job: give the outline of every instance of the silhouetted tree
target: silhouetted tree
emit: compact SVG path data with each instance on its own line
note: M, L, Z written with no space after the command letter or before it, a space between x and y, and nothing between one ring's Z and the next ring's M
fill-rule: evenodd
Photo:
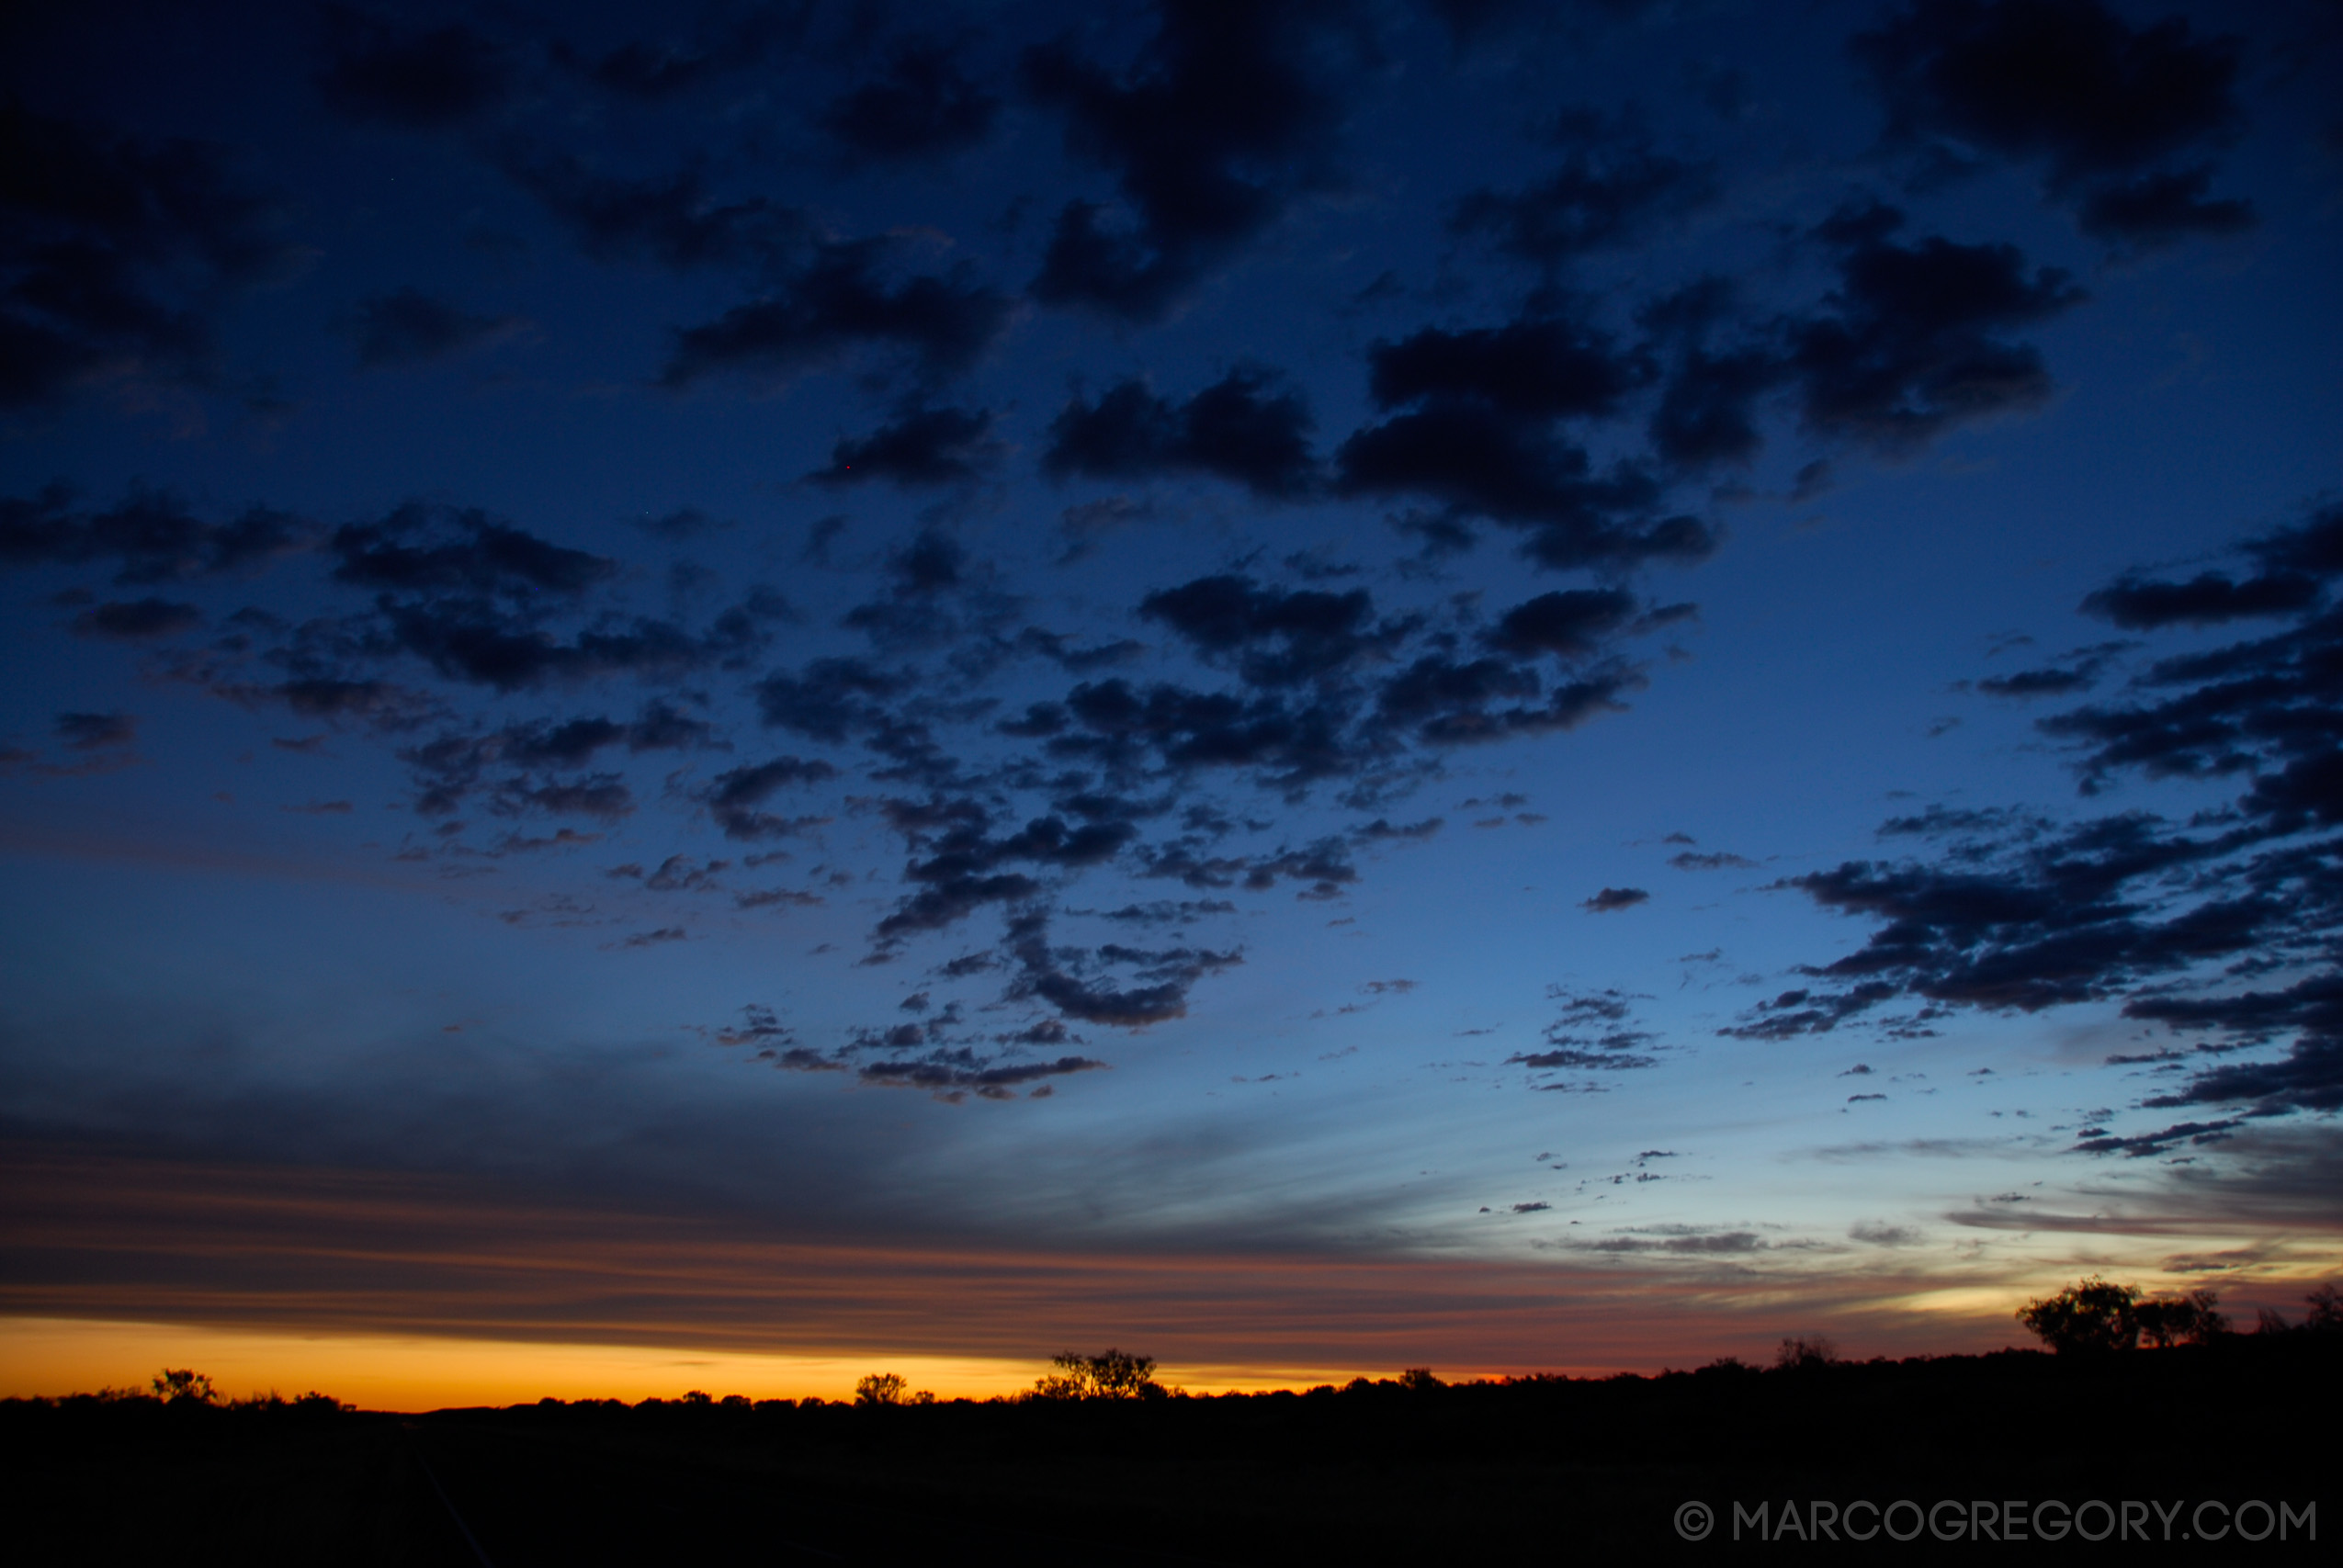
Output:
M2060 1354L2085 1354L2136 1348L2141 1329L2134 1309L2140 1293L2135 1286L2114 1284L2093 1275L2054 1295L2029 1303L2015 1315L2053 1350Z
M152 1381L155 1394L167 1404L188 1402L207 1405L218 1404L219 1396L209 1376L186 1369L164 1369Z
M2333 1283L2321 1285L2305 1298L2308 1313L2303 1326L2308 1329L2320 1332L2343 1332L2343 1294Z
M1428 1367L1408 1368L1400 1373L1398 1381L1403 1388L1421 1392L1428 1392L1441 1389L1446 1386Z
M1099 1356L1085 1356L1067 1350L1053 1358L1054 1371L1037 1380L1031 1395L1044 1399L1128 1399L1163 1397L1168 1392L1153 1378L1155 1363L1152 1358L1133 1356L1111 1348Z
M1837 1361L1838 1354L1836 1344L1826 1336L1817 1335L1784 1337L1775 1353L1775 1367L1782 1369L1820 1367Z
M891 1372L865 1374L855 1385L855 1404L861 1406L891 1406L907 1403L908 1386L905 1378Z
M2163 1348L2179 1343L2202 1343L2228 1331L2228 1319L2216 1310L2217 1293L2210 1289L2201 1289L2179 1297L2152 1298L2136 1302L2132 1310L2141 1337L2151 1346Z

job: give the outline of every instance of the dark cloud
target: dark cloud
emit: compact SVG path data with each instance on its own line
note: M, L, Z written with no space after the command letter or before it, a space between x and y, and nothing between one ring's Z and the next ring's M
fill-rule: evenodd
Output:
M1560 319L1525 318L1499 327L1454 331L1426 328L1400 341L1377 341L1369 348L1370 394L1385 411L1430 399L1462 399L1482 403L1506 415L1534 419L1605 416L1616 412L1622 399L1651 380L1652 367L1637 355L1621 353L1609 339L1580 323Z
M2096 238L2146 246L2166 244L2192 236L2215 236L2243 232L2258 221L2250 202L2236 198L2206 199L2213 170L2203 166L2181 172L2147 175L2128 183L2105 186L2092 192L2079 208L2078 221L2083 231Z
M1110 944L1094 950L1051 946L1046 915L1029 910L1012 919L1005 944L1020 971L1010 996L1045 1000L1065 1017L1109 1027L1138 1028L1184 1016L1187 992L1200 978L1242 963L1241 953L1197 949L1138 950ZM1103 972L1113 965L1133 970L1127 981Z
M1655 449L1665 461L1679 469L1696 470L1752 460L1763 444L1757 422L1760 400L1787 379L1791 367L1769 345L1746 345L1722 350L1693 343L1682 348L1670 370L1647 429ZM1803 500L1818 491L1828 464L1817 461L1800 471L1793 499Z
M1634 596L1619 589L1554 591L1512 606L1486 636L1487 644L1499 651L1523 658L1545 654L1568 660L1588 658L1598 652L1602 640L1624 626L1637 607Z
M1720 1034L1744 1039L1776 1040L1828 1032L1846 1020L1864 1012L1897 995L1897 987L1884 981L1868 981L1837 994L1818 996L1807 987L1786 990L1751 1010L1750 1021L1719 1030Z
M2009 244L1966 245L1933 236L1906 246L1889 239L1905 220L1897 209L1873 205L1844 209L1817 231L1839 254L1839 280L1827 311L1794 327L1790 355L1807 426L1894 453L1910 450L1956 423L2038 406L2053 385L2038 349L1996 335L2012 328L2046 321L2085 298L2062 269L2042 266L2028 277L2022 254Z
M588 762L602 749L623 742L630 752L683 749L709 743L713 727L682 713L663 702L652 702L632 723L622 723L600 716L576 718L557 725L544 722L507 726L495 736L497 757L520 767L578 766Z
M2247 540L2242 547L2260 562L2266 573L2274 574L2300 573L2325 579L2343 576L2343 503L2330 503L2313 509L2303 524L2281 528Z
M1011 1089L1051 1078L1106 1068L1108 1063L1070 1054L1047 1062L989 1062L966 1048L934 1052L922 1058L868 1063L855 1070L864 1082L929 1089L956 1100L959 1092L972 1091L983 1099L1003 1100L1012 1098Z
M587 62L564 48L554 56L563 63L583 67L587 78L615 95L648 103L658 103L685 95L716 74L720 67L705 54L656 47L636 40L606 52L600 59Z
M803 257L815 234L803 212L756 197L720 202L708 193L697 170L686 168L665 177L633 179L603 174L572 153L549 152L517 140L501 145L496 157L506 175L539 201L553 217L572 231L584 254L603 261L646 259L679 270L703 266L780 267Z
M1349 858L1347 847L1337 838L1328 837L1298 850L1288 850L1253 862L1244 874L1243 886L1251 890L1267 891L1280 878L1307 884L1295 896L1304 900L1326 900L1340 897L1345 888L1358 881L1358 871Z
M1131 638L1119 638L1085 648L1072 646L1065 637L1029 626L1019 632L1015 646L1021 651L1045 657L1070 673L1081 674L1133 661L1144 651L1143 645ZM1017 732L1004 728L1003 733Z
M2253 1114L2270 1115L2294 1110L2331 1112L2343 1108L2343 979L2331 967L2281 990L2253 990L2211 998L2143 998L2127 1004L2124 1013L2182 1031L2204 1030L2259 1043L2292 1036L2288 1055L2276 1060L2232 1062L2201 1070L2180 1089L2143 1102L2152 1109L2209 1104L2247 1107Z
M1657 1059L1630 1053L1592 1050L1565 1044L1547 1051L1521 1054L1506 1058L1506 1065L1522 1065L1535 1070L1631 1070L1652 1066Z
M1757 863L1737 854L1729 852L1702 852L1686 851L1670 857L1668 863L1676 869L1692 871L1753 868Z
M136 717L125 713L60 712L54 716L53 730L60 742L74 750L91 751L131 744L136 739Z
M1429 0L1429 7L1448 28L1456 43L1464 44L1514 22L1534 8L1528 0Z
M873 344L905 351L930 376L960 371L974 364L1007 323L1011 302L962 263L945 273L891 276L886 262L899 247L890 240L820 242L809 261L787 276L778 287L705 324L680 330L662 381L681 388L714 374L784 375L829 364L851 348Z
M83 635L129 639L143 639L175 635L200 625L204 616L196 605L149 596L134 601L103 603L75 617L73 629Z
M656 514L646 513L629 520L634 525L654 537L673 540L691 538L726 526L696 507L681 507L667 513Z
M1380 817L1353 830L1352 836L1358 842L1424 841L1435 837L1444 825L1444 818L1433 817L1414 823L1396 825ZM1397 986L1400 982L1388 982Z
M2129 575L2086 601L2086 608L2147 628L2292 611L2294 624L2278 634L2161 660L2131 684L2131 701L2069 710L2037 722L2045 734L2081 744L2077 761L2088 792L2125 773L2235 780L2229 804L2179 824L2139 811L2059 826L2012 812L1937 812L1891 822L1882 831L1946 840L1938 859L1887 865L1859 862L1788 881L1824 906L1878 921L1867 942L1842 959L1803 971L1816 983L1762 1004L1735 1033L1767 1039L1826 1029L1902 995L1940 1005L2032 1010L2081 1000L2121 1000L2123 1014L2193 1038L2213 1059L2144 1109L2221 1108L2232 1117L2134 1134L2088 1129L2077 1146L2086 1152L2141 1155L2224 1137L2245 1118L2343 1107L2343 988L2333 964L2343 918L2343 751L2335 741L2343 704L2343 617L2293 582L2343 573L2343 521L2333 506L2243 546L2264 568L2261 579L2207 573L2182 584Z
M2102 655L2082 659L2069 667L2052 666L2015 671L2008 675L1979 678L1975 683L1975 690L1991 696L2020 699L2070 695L2090 689L2106 661Z
M1209 916L1235 913L1235 903L1225 900L1159 900L1145 904L1131 904L1104 913L1101 918L1127 922L1160 925L1183 923Z
M1483 43L1493 43L1531 31L1566 28L1575 39L1590 27L1628 21L1668 8L1668 0L1427 0L1426 8L1439 17L1460 51Z
M773 1008L751 1003L741 1010L741 1023L714 1032L712 1038L719 1046L730 1047L744 1045L772 1046L788 1043L795 1039L795 1030L783 1023Z
M899 410L895 417L866 436L843 438L833 446L830 464L806 477L815 482L836 487L882 479L902 486L933 486L970 480L991 464L1002 448L989 437L995 419L991 412L912 403Z
M350 679L325 675L301 675L278 682L253 682L221 680L208 682L215 694L249 709L277 704L303 718L328 720L363 720L384 733L410 732L442 714L439 705L424 694L379 678Z
M926 597L961 586L968 558L964 547L935 528L922 529L909 545L890 554L887 566L895 592L908 597Z
M549 835L527 836L516 832L505 834L497 839L489 853L493 858L517 853L532 853L549 849L575 849L601 841L603 833L581 832L564 826ZM306 810L333 809L349 810L347 803L328 802L323 806L300 808Z
M1028 51L1022 69L1027 93L1065 115L1069 152L1112 173L1126 211L1118 215L1085 199L1068 202L1060 211L1033 294L1046 303L1092 307L1136 321L1160 319L1200 280L1269 227L1319 175L1342 107L1317 67L1347 29L1349 7L1319 0L1271 0L1238 6L1201 0L1161 0L1158 30L1121 78L1061 42Z
M734 897L735 907L744 910L787 906L804 908L821 907L825 900L819 896L793 889L776 888L739 892Z
M337 559L334 578L348 584L401 592L452 591L515 597L543 593L575 595L617 571L613 561L551 543L492 517L481 509L438 507L411 501L376 522L347 524L334 530L326 547Z
M2205 653L2168 657L2134 680L2132 702L2080 708L2038 721L2044 733L2087 746L2082 764L2089 786L2122 768L2138 767L2151 776L2233 774L2269 769L2245 802L2258 816L2304 808L2332 818L2315 795L2334 741L2325 717L2338 699L2333 669L2343 633L2343 614L2326 608L2323 595L2304 604L2292 628ZM2238 583L2211 573L2182 585L2129 576L2087 598L2085 607L2132 625L2192 622L2261 612L2260 602L2301 595L2288 579L2298 573L2326 577L2343 571L2335 541L2343 535L2343 507L2329 505L2301 525L2247 542L2265 565L2264 575Z
M614 818L632 811L632 797L616 773L603 773L571 781L548 780L544 774L590 767L603 750L623 744L630 754L708 744L711 728L660 702L652 702L629 724L594 716L556 723L543 721L512 724L496 730L448 734L401 750L399 756L412 770L417 787L415 810L424 816L449 817L476 791L487 791L489 809L506 816L531 809Z
M1651 1226L1658 1237L1644 1235L1622 1235L1581 1244L1570 1244L1587 1251L1619 1254L1658 1253L1698 1256L1712 1255L1736 1255L1765 1250L1768 1244L1751 1231L1703 1232L1682 1226Z
M878 705L906 689L906 678L880 671L861 660L833 658L812 660L798 673L775 672L754 687L762 717L765 724L836 744L845 741L852 731L874 728L887 721L887 712Z
M2093 1154L2122 1154L2134 1158L2164 1154L2181 1145L2209 1145L2224 1142L2246 1124L2242 1119L2229 1118L2213 1122L2181 1122L2147 1133L2125 1136L2113 1135L2095 1128L2087 1128L2074 1147L2076 1152Z
M404 28L344 6L326 7L328 58L313 78L316 89L328 108L345 118L416 130L446 129L472 120L503 105L511 90L514 71L504 51L470 28L458 23L429 30Z
M652 700L642 708L636 718L626 726L623 738L630 752L640 753L652 750L689 749L719 745L714 728L705 721L692 717L662 700Z
M1385 754L1385 743L1357 728L1357 705L1349 694L1316 694L1301 701L1270 690L1249 696L1157 683L1142 689L1118 678L1081 683L1042 716L1058 730L1044 745L1049 755L1104 763L1119 771L1142 767L1149 759L1174 771L1221 768L1253 770L1268 786L1296 795L1319 780L1355 773Z
M720 885L716 881L717 874L730 866L729 861L714 860L700 864L685 855L670 855L643 879L643 886L650 890L666 892L696 892L716 890Z
M1651 896L1647 890L1631 887L1606 887L1582 901L1581 907L1592 912L1611 912L1630 908L1647 901Z
M2279 913L2272 901L2250 896L2194 905L2161 922L2119 895L2147 890L2156 879L2214 857L2223 842L2171 833L2164 821L2143 814L2089 820L2059 834L2012 848L1990 865L1884 865L1856 862L1790 882L1829 908L1871 915L1886 922L1863 949L1816 972L1818 977L1884 977L1936 1000L2029 1010L2099 998L2144 975L2164 972L2252 942Z
M502 795L502 804L531 809L549 815L583 815L611 822L631 814L635 806L631 792L617 773L598 773L573 780L508 788Z
M1175 878L1197 889L1217 889L1241 886L1251 891L1265 892L1274 888L1281 878L1307 884L1296 896L1306 900L1326 900L1341 897L1345 888L1358 881L1358 871L1350 859L1348 847L1340 837L1328 836L1298 850L1284 849L1273 854L1257 856L1208 854L1204 839L1193 835L1143 850L1141 876Z
M761 764L740 767L718 775L701 797L710 815L728 839L750 842L793 835L809 825L809 819L786 818L760 809L774 794L784 788L825 781L836 775L836 769L825 761L781 756Z
M1348 436L1335 453L1336 492L1349 496L1421 497L1445 509L1426 525L1432 537L1460 543L1470 537L1464 520L1477 516L1526 532L1524 553L1551 569L1630 565L1655 558L1697 560L1715 547L1711 532L1693 517L1658 515L1662 489L1654 476L1625 461L1599 475L1588 450L1558 428L1562 419L1605 413L1651 373L1638 356L1615 355L1600 333L1560 321L1533 316L1500 328L1456 333L1431 331L1370 349L1371 389L1380 408L1405 411Z
M1262 587L1242 575L1217 575L1150 593L1139 604L1140 617L1164 624L1206 657L1234 659L1241 680L1256 687L1285 687L1345 672L1363 659L1387 652L1406 628L1375 623L1371 595L1364 589L1337 593L1313 590L1286 592Z
M2225 141L2240 118L2232 96L2242 51L2235 37L2200 38L2184 18L2169 17L2137 28L2097 0L1921 0L1851 42L1888 106L1890 137L1907 141L1930 139L2047 164L2053 195L2078 207L2084 229L2100 237L2151 243L2190 233L2230 231L2251 225L2251 210L2239 200L2206 201L2210 167L2160 168Z
M1412 732L1417 739L1434 746L1474 744L1572 728L1602 712L1624 710L1624 695L1645 683L1640 674L1613 661L1547 689L1534 667L1489 657L1463 661L1446 653L1421 657L1384 682L1376 695L1375 719L1380 727Z
M1616 989L1575 993L1557 987L1549 988L1549 998L1560 1004L1560 1016L1543 1032L1548 1049L1509 1056L1506 1065L1521 1065L1536 1071L1565 1070L1625 1071L1653 1066L1658 1059L1647 1052L1655 1036L1631 1025L1632 999Z
M371 613L339 623L317 622L302 635L338 625L341 634L272 651L269 657L311 677L344 679L342 663L403 654L421 659L445 678L512 692L606 676L671 677L710 665L741 669L769 641L768 623L790 615L788 605L769 589L753 587L700 632L671 620L603 611L566 634L554 627L559 619L589 611L588 593L615 576L617 565L608 559L553 543L474 509L409 502L376 521L344 525L325 540L338 582L375 591Z
M819 123L852 158L872 160L905 160L948 155L976 146L988 136L999 113L1000 101L963 75L948 46L922 39L899 46L885 73L833 99L819 117Z
M1022 1030L995 1036L996 1043L1032 1045L1054 1045L1082 1043L1081 1038L1069 1031L1061 1021L1057 1019L1042 1019Z
M1442 400L1359 432L1345 440L1337 453L1339 491L1349 495L1423 497L1446 507L1452 522L1475 514L1527 532L1522 552L1539 564L1556 570L1637 563L1652 559L1698 560L1714 550L1715 537L1702 522L1686 514L1654 518L1659 489L1649 476L1624 463L1598 476L1585 448L1542 429L1524 425L1478 403Z
M1141 380L1119 382L1091 403L1077 396L1055 417L1041 463L1044 472L1059 479L1077 475L1105 479L1142 479L1179 473L1201 473L1233 480L1266 500L1294 500L1308 495L1319 484L1319 466L1309 448L1310 416L1302 396L1262 367L1240 367L1178 405L1157 395Z
M517 325L515 318L477 315L410 287L362 299L346 324L360 366L368 368L425 363L506 335Z
M2294 572L2273 572L2241 579L2208 570L2182 583L2128 576L2087 596L2080 608L2126 629L2145 630L2179 624L2206 626L2240 618L2290 615L2306 608L2321 596L2323 586L2315 577Z
M1681 214L1710 200L1715 191L1713 167L1660 153L1636 126L1586 111L1568 111L1559 118L1554 131L1565 155L1553 175L1514 192L1478 189L1463 198L1453 212L1452 226L1459 232L1487 234L1501 250L1543 267L1556 267L1585 254L1631 242L1658 219Z
M275 204L241 187L217 148L188 141L148 141L84 123L34 114L12 101L0 107L0 409L51 403L79 383L101 376L209 386L216 378L216 327L221 314L250 288L290 273L300 254L281 237Z
M633 179L603 174L572 155L509 140L496 154L507 173L575 233L586 254L604 259L645 258L678 269L712 266L750 269L761 284L757 296L701 324L678 330L661 382L680 389L713 375L781 377L830 366L857 347L878 346L904 352L930 377L965 370L979 358L1008 322L1011 301L962 262L939 274L907 270L913 243L886 236L852 240L828 236L802 211L757 197L721 201L708 192L697 169L687 167L665 177Z
M1022 902L1041 891L1041 883L1021 872L1001 869L1015 863L1071 871L1109 862L1138 836L1138 829L1126 820L1091 821L1073 827L1056 815L1034 818L1016 832L992 837L992 814L975 799L934 797L925 801L889 800L883 804L890 825L905 837L915 853L905 868L905 879L916 888L876 929L881 942L952 925L987 904Z
M1921 813L1888 818L1875 830L1881 838L1903 835L1939 837L1952 834L1998 833L2007 830L2024 830L2032 827L2049 828L2048 820L2032 818L2001 808L1952 808L1934 804Z
M241 571L309 547L316 536L312 525L286 513L255 506L230 523L211 523L194 515L179 499L166 491L134 490L118 506L99 511L77 509L72 491L53 484L30 498L0 498L0 564L28 566L110 560L118 565L116 581L126 584L151 583Z
M1017 602L991 590L992 573L981 565L972 566L967 548L940 527L931 525L886 557L886 593L850 609L839 624L864 632L880 648L912 649L956 642L954 663L973 675L1031 646L998 637L993 628L1016 613ZM899 716L892 742L883 724L871 744L881 749L908 739L911 731ZM962 615L973 611L975 636Z
M531 606L511 607L482 595L451 596L426 601L401 601L383 595L378 610L385 627L384 646L422 659L446 678L509 692L534 689L554 682L580 682L609 675L674 677L715 662L735 666L762 644L762 634L736 621L728 627L722 619L706 635L696 635L674 622L646 617L603 616L565 640L542 628Z
M549 51L557 63L579 71L605 91L640 102L658 104L682 96L729 73L758 64L775 46L800 39L810 7L790 5L754 5L743 8L706 12L691 43L656 44L633 39L589 60L566 44L554 43Z

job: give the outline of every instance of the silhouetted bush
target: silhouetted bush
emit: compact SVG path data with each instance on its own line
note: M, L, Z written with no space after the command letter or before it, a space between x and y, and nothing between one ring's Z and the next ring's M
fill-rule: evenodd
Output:
M1163 1398L1170 1393L1154 1379L1154 1359L1130 1355L1111 1348L1099 1356L1085 1356L1067 1350L1053 1358L1054 1371L1038 1379L1028 1397L1043 1400L1122 1400Z
M2182 1296L2145 1298L2134 1285L2111 1283L2093 1275L2054 1295L2029 1303L2015 1315L2051 1349L2062 1354L2094 1354L2137 1348L2143 1338L2155 1348L2206 1342L2230 1331L2227 1318L2217 1310L2217 1292L2203 1288ZM2263 1309L2262 1328L2269 1332L2273 1314Z

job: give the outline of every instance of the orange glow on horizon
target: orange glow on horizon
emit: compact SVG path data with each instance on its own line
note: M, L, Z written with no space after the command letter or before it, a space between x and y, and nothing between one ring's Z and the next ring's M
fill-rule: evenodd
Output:
M96 1320L0 1317L0 1397L52 1397L111 1387L143 1391L162 1368L185 1367L203 1372L227 1399L274 1391L289 1397L313 1389L368 1409L402 1412L529 1403L547 1396L565 1400L673 1398L696 1389L715 1397L851 1399L855 1382L866 1372L891 1371L941 1398L990 1399L1028 1390L1046 1367L1041 1361L869 1352L804 1355L673 1347L445 1338L415 1335L316 1334ZM1196 1393L1347 1382L1353 1372L1196 1366L1158 1368L1159 1382Z

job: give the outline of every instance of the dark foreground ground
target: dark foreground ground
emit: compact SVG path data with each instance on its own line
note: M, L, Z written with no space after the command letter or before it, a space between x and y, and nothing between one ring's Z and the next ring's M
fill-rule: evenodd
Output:
M1579 1380L1546 1378L1418 1389L1387 1382L1337 1392L1105 1404L944 1404L887 1408L713 1402L535 1405L410 1416L89 1400L0 1402L10 1562L463 1563L1130 1563L1627 1562L1855 1555L1901 1561L2180 1557L2210 1562L2333 1558L2343 1527L2337 1396L2343 1387L2343 1336L2295 1334L2078 1359L2028 1353ZM1843 1539L1877 1523L1853 1504L1934 1506L1935 1535L1907 1507L1862 1544ZM1694 1502L1714 1510L1711 1533L1688 1542L1677 1524ZM2014 1504L2029 1504L2025 1543L2008 1539ZM2082 1506L2063 1540L2039 1539L2061 1514Z

